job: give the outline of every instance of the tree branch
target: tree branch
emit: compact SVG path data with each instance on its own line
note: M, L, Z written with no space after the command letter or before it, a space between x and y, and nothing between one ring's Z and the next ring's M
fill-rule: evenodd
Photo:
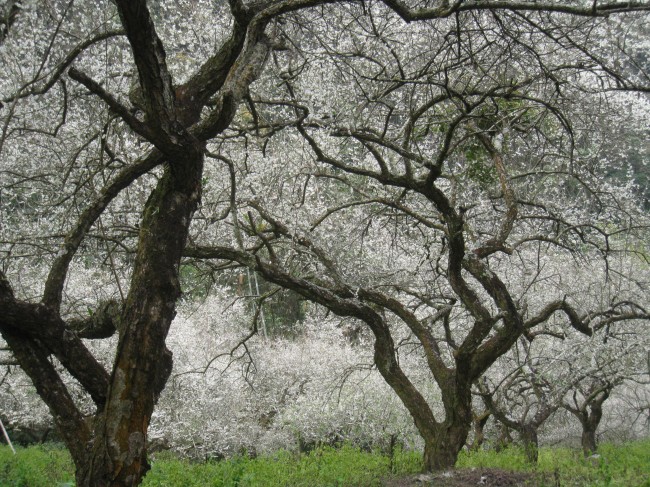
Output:
M169 140L165 137L161 137L159 132L153 130L146 124L141 122L132 114L130 110L109 93L104 90L100 85L85 74L73 67L71 67L68 72L70 77L83 85L105 102L113 112L122 118L132 130L146 139L163 152L173 150L173 146L169 146Z
M137 179L162 163L164 159L159 150L154 150L142 159L120 171L110 184L104 187L93 204L86 208L79 218L76 224L68 234L51 267L45 283L42 302L47 306L57 310L60 308L63 288L67 275L69 264L87 233L112 200L124 189Z
M385 5L397 13L404 21L409 22L445 18L457 12L488 10L503 10L525 12L539 12L560 13L583 17L600 17L612 14L643 11L650 11L650 5L646 2L602 2L594 1L591 7L577 7L568 2L554 2L492 1L479 0L473 1L456 0L451 6L446 0L441 1L441 6L434 8L419 8L415 9L407 7L401 0L382 0Z

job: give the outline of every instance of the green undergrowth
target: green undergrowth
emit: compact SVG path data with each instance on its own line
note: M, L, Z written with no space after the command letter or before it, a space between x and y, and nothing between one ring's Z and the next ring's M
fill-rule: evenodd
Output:
M254 486L381 486L380 479L389 475L391 470L402 473L411 473L419 471L420 467L419 455L400 451L394 457L392 466L389 457L376 453L363 452L351 446L344 446L339 449L327 447L318 449L306 455L299 455L283 451L272 455L252 459L241 457L225 461L202 463L198 464L165 455L165 459L160 458L155 462L143 485L149 487L185 486L189 487Z
M152 468L142 485L146 487L177 487L310 486L380 486L383 479L420 472L421 464L420 453L397 451L392 459L377 452L370 453L351 446L344 446L338 449L324 447L303 455L282 451L272 455L255 458L239 457L222 461L194 462L178 458L170 453L156 454L152 459ZM601 486L650 487L650 439L621 445L603 444L600 449L600 458L584 459L580 451L566 448L542 448L538 465L533 467L526 463L522 451L516 448L509 448L499 453L488 451L460 454L457 468L497 468L510 471L540 472L548 486L559 484L564 487L579 486ZM73 467L69 455L60 445L42 445L26 448L18 448L15 457L7 446L0 447L0 487L61 487L74 485Z
M560 485L564 487L599 487L603 486L638 487L650 487L650 439L621 444L604 443L600 445L598 455L591 458L584 458L582 450L561 447L541 448L537 465L531 465L526 462L523 450L518 448L508 448L498 453L491 451L484 451L468 453L464 452L458 457L457 468L498 468L510 471L539 472L545 474L549 481L548 485Z
M45 444L26 448L16 447L16 456L9 447L4 445L0 447L0 487L74 487L74 467L69 453L60 444Z

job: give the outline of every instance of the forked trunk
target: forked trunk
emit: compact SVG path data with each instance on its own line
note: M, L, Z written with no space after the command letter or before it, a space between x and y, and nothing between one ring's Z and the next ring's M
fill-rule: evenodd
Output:
M582 427L581 444L585 458L597 452L597 440L596 433L603 415L602 406L609 396L612 386L608 389L604 389L592 396L590 401L588 401L579 408L566 407L570 412L577 417L580 422Z
M593 401L589 410L585 408L586 415L581 421L583 431L581 440L582 444L583 452L586 457L596 452L597 448L596 432L600 423L602 416L602 405L609 396L609 391L607 390Z

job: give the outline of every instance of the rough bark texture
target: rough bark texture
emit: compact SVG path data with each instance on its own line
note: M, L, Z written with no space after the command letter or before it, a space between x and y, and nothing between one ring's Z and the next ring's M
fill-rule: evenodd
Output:
M192 214L199 200L202 157L200 151L194 150L184 162L176 160L166 168L165 174L152 194L146 207L141 228L140 240L131 287L122 318L122 326L108 400L97 426L99 435L104 440L93 443L92 462L81 483L88 486L137 485L149 468L146 458L146 446L147 430L155 402L170 371L167 363L169 355L165 345L165 339L175 312L175 305L180 293L178 269Z
M456 367L455 371L449 370L446 380L437 380L441 392L445 413L444 421L437 424L433 436L425 439L424 463L423 467L424 471L437 471L452 468L455 464L459 453L466 443L472 421L471 398L471 384L463 370Z
M464 414L458 414L451 418L446 418L445 421L436 428L433 435L429 437L424 437L425 443L425 447L423 459L423 471L428 472L444 470L453 468L457 460L459 454L466 442L470 428L470 424ZM461 404L461 411L466 410Z

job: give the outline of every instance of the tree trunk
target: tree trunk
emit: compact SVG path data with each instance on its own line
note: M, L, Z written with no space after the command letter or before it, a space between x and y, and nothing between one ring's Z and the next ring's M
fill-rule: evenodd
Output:
M614 386L607 382L606 386L589 395L582 405L575 404L575 407L568 405L564 407L580 421L582 427L581 444L584 456L588 457L597 451L597 445L596 432L601 421L603 412L602 408L603 404L608 398L610 393Z
M181 254L184 247L192 214L199 200L203 157L199 150L191 151L185 160L175 161L166 168L165 173L152 193L145 208L141 228L139 245L129 294L121 321L120 338L106 406L96 420L94 441L89 452L90 461L75 461L76 465L84 465L83 471L77 471L77 486L82 487L122 487L139 485L149 468L146 449L147 431L155 403L171 371L171 354L165 346L165 340L175 313L175 304L180 295L178 276Z
M537 431L535 427L531 425L524 425L520 433L521 439L523 444L525 456L527 461L532 464L536 464L538 460L538 438Z
M596 430L595 428L583 428L581 439L581 443L583 450L584 456L587 457L591 455L597 451Z
M424 438L425 444L423 463L423 470L426 472L432 472L446 470L453 468L457 460L459 453L465 444L470 427L468 422L463 424L456 424L449 426L442 424L437 428L434 435Z
M438 376L438 384L441 390L445 411L445 421L434 426L432 434L426 435L422 432L421 433L425 441L425 446L423 462L423 468L426 472L446 470L454 467L460 452L466 443L472 423L471 392L471 381L464 378L461 371L450 371L445 378Z
M602 403L607 399L608 394L601 398L597 398L591 405L591 411L588 411L585 407L585 417L581 420L582 428L583 428L581 440L584 456L587 457L591 455L597 451L597 447L596 432L602 417Z
M467 446L470 451L479 451L485 440L485 434L484 429L487 422L491 414L489 411L485 411L482 413L477 415L473 415L472 423L473 425L473 439L472 443Z
M514 441L510 433L510 428L504 424L498 421L499 427L499 433L498 437L496 441L495 450L498 453L502 451L508 447Z

